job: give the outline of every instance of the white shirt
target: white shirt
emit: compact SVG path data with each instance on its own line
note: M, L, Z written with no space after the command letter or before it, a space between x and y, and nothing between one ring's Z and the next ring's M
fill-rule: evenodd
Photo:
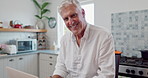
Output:
M84 35L81 39L80 47L78 46L75 38L73 34L72 33L68 33L64 35L61 41L61 45L60 52L57 59L57 62L53 76L54 75L59 75L65 78L68 74L72 77L70 78L114 78L115 72L115 59L114 48L114 44L113 39L111 33L107 32L107 31L100 27L92 26L87 25Z

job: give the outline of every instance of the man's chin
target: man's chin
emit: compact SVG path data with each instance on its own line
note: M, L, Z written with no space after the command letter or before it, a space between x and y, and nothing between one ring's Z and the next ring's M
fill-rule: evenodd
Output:
M79 33L76 31L70 31L75 35L77 35Z

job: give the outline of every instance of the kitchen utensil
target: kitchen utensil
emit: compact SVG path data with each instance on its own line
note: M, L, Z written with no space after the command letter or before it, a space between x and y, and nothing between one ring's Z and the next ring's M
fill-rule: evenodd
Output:
M148 50L140 50L142 58L148 60Z
M14 28L22 28L22 23L18 20L12 21L11 19L10 24L10 26Z

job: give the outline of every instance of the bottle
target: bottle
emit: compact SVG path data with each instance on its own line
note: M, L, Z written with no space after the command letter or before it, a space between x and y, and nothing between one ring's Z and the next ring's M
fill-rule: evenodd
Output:
M0 28L3 28L3 23L4 22L0 21Z
M57 46L54 40L52 47L52 50L57 50Z

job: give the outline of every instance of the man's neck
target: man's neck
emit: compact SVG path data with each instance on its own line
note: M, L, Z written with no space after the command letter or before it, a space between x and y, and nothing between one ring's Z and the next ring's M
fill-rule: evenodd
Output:
M78 46L80 45L81 39L84 35L85 29L86 31L86 25L84 28L79 34L75 35Z

